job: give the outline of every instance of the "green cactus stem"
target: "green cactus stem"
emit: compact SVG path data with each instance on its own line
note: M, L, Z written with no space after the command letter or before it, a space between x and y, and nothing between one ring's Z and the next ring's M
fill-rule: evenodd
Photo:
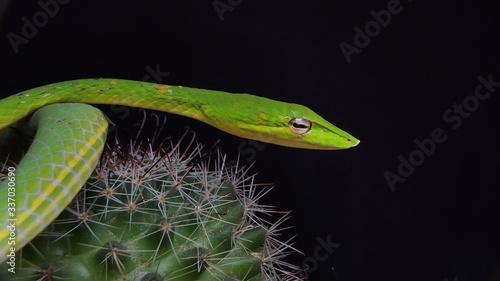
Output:
M254 176L249 174L248 168L238 166L226 167L225 156L217 152L205 154L199 144L180 142L155 149L150 146L130 145L117 145L105 152L94 174L73 201L53 223L18 254L19 263L15 275L4 270L0 274L0 280L100 280L171 281L246 280L250 281L277 280L302 280L299 276L300 269L282 260L285 256L296 251L289 241L283 242L278 241L279 229L288 216L283 216L273 224L266 220L274 211L268 206L259 205L258 200L268 192L269 188L254 183Z

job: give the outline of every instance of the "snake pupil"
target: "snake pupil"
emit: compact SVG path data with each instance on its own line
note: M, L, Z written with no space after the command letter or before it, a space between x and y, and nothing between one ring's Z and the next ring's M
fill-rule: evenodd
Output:
M306 125L297 123L293 123L293 126L296 128L308 128Z
M308 120L305 118L294 118L289 121L289 128L293 133L297 134L302 135L310 131L312 127L312 123Z

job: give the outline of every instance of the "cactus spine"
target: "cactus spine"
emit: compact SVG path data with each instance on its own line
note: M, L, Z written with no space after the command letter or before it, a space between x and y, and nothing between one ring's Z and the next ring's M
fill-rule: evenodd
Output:
M122 280L145 281L244 280L252 281L275 280L299 280L299 268L283 261L282 258L295 251L289 241L281 242L277 239L281 225L287 219L286 214L273 224L265 220L273 211L270 207L261 205L257 202L269 189L254 183L254 176L248 174L248 169L239 166L229 167L225 166L225 157L219 152L204 154L201 145L179 141L165 149L132 144L127 146L119 145L105 152L94 174L70 205L46 230L25 247L19 255L23 262L14 276L4 270L0 273L0 279L17 280Z

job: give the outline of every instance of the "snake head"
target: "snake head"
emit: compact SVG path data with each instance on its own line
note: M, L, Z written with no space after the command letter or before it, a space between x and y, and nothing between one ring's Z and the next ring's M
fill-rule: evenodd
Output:
M351 148L359 144L359 140L350 134L332 124L310 109L304 106L296 104L288 104L286 112L281 113L282 120L279 120L279 126L274 130L276 138L273 143L280 145L300 148L322 150L335 150Z
M300 113L294 110L291 114L285 116L285 123L288 119L288 126L289 132L283 130L282 134L285 135L285 139L281 140L283 146L287 146L287 144L291 144L288 140L293 140L293 146L302 148L324 150L334 150L351 148L359 144L361 142L350 134L335 126L308 108L303 106L294 104L293 107L301 108Z
M288 147L321 150L335 150L351 148L359 144L360 141L350 134L335 126L310 109L302 105L282 102L252 95L241 94L237 96L239 101L227 106L233 110L226 110L224 114L218 113L217 116L226 116L224 122L207 122L227 132L241 137Z

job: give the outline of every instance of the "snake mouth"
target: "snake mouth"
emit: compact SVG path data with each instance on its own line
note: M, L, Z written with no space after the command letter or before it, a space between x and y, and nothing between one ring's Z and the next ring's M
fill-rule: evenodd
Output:
M347 140L350 141L352 146L350 147L354 147L357 146L360 142L360 140L356 139L354 141L350 139Z

